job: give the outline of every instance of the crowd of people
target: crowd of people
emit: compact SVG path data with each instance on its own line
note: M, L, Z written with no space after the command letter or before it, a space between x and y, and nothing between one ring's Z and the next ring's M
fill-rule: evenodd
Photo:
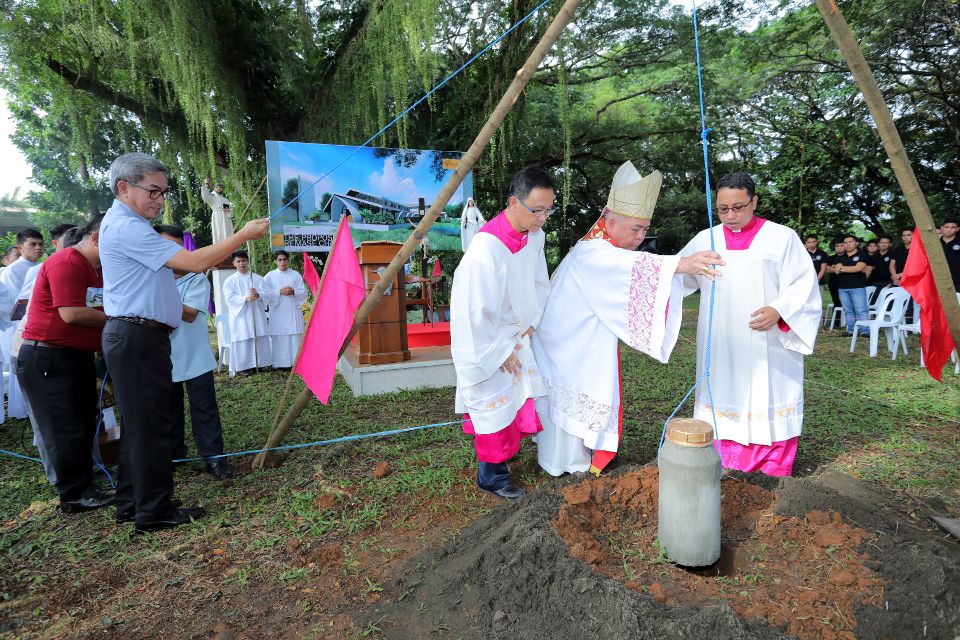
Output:
M15 389L22 388L25 418L29 416L47 476L57 491L63 512L82 512L115 504L117 522L132 522L137 533L178 526L205 515L202 507L186 507L174 497L173 461L185 455L183 392L189 395L193 437L211 475L220 479L231 476L230 467L217 456L223 453L223 438L212 373L216 365L210 346L206 320L211 288L205 274L248 242L265 236L269 223L266 219L251 220L241 230L193 252L183 249L183 232L177 227L155 224L169 191L167 167L148 154L132 153L119 156L110 167L110 183L115 199L109 210L80 228L62 224L51 231L54 253L40 264L45 242L40 232L28 228L17 235L18 256L0 272L0 325L4 357L9 359L12 371L8 407L17 412ZM100 407L96 355L101 354L122 419L116 491L108 490L94 481L95 437L105 414ZM289 273L278 287L277 309L285 299L296 300ZM278 259L278 272L282 277L288 268ZM242 340L234 345L235 353L243 351Z
M869 321L869 306L877 301L884 289L900 286L900 278L906 264L913 241L914 231L911 226L900 230L901 245L895 247L890 234L882 233L866 241L865 249L861 248L862 239L852 233L833 239L834 252L831 256L819 248L820 238L815 234L808 234L805 239L805 246L813 265L819 284L827 286L834 306L843 309L846 337L852 337L857 321ZM960 291L960 222L955 218L947 218L937 229L955 290ZM872 295L867 295L868 287L873 287ZM861 325L859 332L866 333L867 329Z

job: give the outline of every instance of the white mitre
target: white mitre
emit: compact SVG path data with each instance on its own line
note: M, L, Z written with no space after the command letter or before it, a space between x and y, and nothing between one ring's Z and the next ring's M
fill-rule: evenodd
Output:
M626 161L617 171L613 179L606 206L607 209L623 216L648 220L652 218L654 210L662 184L662 174L656 170L643 178L630 161Z

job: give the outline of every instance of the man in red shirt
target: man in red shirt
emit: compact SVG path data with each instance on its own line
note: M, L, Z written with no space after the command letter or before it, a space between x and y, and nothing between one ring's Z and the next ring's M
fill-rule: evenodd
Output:
M62 510L69 513L96 509L113 503L115 497L93 483L90 460L99 409L97 404L94 353L100 349L102 328L107 320L102 308L102 290L98 238L102 215L94 218L84 229L83 238L76 246L57 252L43 263L38 273L15 373L32 407L57 476L56 488Z

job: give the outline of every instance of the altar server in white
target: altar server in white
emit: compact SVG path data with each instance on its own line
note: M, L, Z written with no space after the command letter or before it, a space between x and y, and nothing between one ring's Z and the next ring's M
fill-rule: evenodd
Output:
M636 251L649 229L662 180L658 170L643 178L628 160L616 172L604 210L596 223L568 254L552 276L550 294L541 323L533 337L533 348L547 394L535 402L544 431L537 436L538 462L550 475L588 471L599 474L617 453L622 429L622 416L619 353L619 341L662 362L667 361L677 339L681 318L683 279L677 274L698 272L723 262L716 253L707 251L688 257L662 256Z
M477 481L479 487L505 499L520 498L525 491L511 482L507 463L519 450L521 439L542 430L532 400L543 393L541 380L529 340L539 322L549 289L544 250L544 234L541 229L554 210L555 185L551 176L540 168L528 167L519 171L512 182L506 209L482 227L473 240L454 274L451 296L451 350L457 376L455 411L465 414L464 433L473 434L479 465Z
M821 296L815 272L810 269L809 255L794 230L754 215L758 200L754 182L747 173L734 173L722 176L717 185L717 209L721 224L699 233L680 254L689 255L709 247L711 234L716 248L726 262L723 278L717 282L713 321L710 380L714 405L710 401L705 383L697 387L694 417L712 422L715 415L719 439L717 445L725 467L748 472L759 471L772 476L790 476L803 423L803 357L813 351L822 310ZM709 308L709 283L704 276L684 277L688 293L701 288L697 344L697 378L704 371Z
M462 211L460 220L462 251L466 252L474 237L484 223L485 219L480 211L476 206L473 197L468 199Z
M263 279L276 302L271 304L269 324L273 364L274 368L287 368L292 367L301 341L304 328L302 305L308 296L303 277L297 272L289 268L289 254L283 250L276 252L275 260L278 268L266 274Z
M230 366L231 375L249 376L255 368L269 367L273 364L269 328L265 312L268 306L277 301L261 276L250 271L248 254L244 251L236 251L233 255L233 265L237 272L228 277L223 284L223 291L229 316L229 325L231 337Z

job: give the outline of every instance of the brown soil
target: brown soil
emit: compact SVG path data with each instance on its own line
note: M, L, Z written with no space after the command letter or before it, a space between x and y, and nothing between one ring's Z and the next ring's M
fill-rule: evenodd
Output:
M552 525L570 547L570 553L606 575L624 582L628 588L648 594L664 605L706 605L724 600L740 615L748 619L761 618L799 638L813 640L854 640L857 605L883 606L884 580L866 565L868 558L860 549L874 536L864 530L845 523L839 514L813 510L802 518L781 516L774 513L776 494L740 479L725 479L722 484L721 518L722 536L722 557L715 566L694 570L681 568L664 557L656 541L658 512L658 469L646 467L617 476L589 480L560 489L565 501Z

